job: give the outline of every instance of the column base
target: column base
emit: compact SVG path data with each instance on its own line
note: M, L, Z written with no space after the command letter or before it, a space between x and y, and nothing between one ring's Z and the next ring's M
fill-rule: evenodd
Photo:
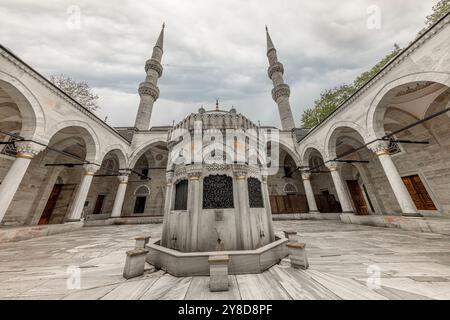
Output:
M309 211L308 214L315 214L320 213L320 211Z

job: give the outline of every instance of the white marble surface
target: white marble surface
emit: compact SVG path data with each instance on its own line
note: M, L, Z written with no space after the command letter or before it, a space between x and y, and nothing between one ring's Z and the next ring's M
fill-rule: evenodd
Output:
M307 250L310 266L308 270L293 270L286 259L263 274L230 276L230 291L220 293L211 293L208 287L209 277L177 278L160 271L154 272L148 265L144 276L126 281L122 276L126 251L134 248L134 237L148 234L155 238L160 237L162 225L128 225L85 228L74 232L12 243L0 243L0 299L219 299L227 300L250 299L306 299L450 299L450 236L345 224L333 221L274 221L275 231L279 232L286 229L293 229L301 233L301 242L307 243ZM80 267L80 289L67 288L68 270L70 266ZM369 266L378 268L380 273L380 287L369 288L366 283L369 275L367 271Z

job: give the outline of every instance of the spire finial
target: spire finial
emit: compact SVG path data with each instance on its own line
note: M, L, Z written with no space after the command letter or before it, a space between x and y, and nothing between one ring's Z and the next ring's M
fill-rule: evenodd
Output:
M216 102L216 111L219 111L219 100L217 97Z
M163 49L164 36L165 22L163 22L161 31L157 40L155 47L159 47L162 51Z
M274 45L270 36L267 25L266 26L266 31L267 47L267 51L268 53L271 49L275 49Z

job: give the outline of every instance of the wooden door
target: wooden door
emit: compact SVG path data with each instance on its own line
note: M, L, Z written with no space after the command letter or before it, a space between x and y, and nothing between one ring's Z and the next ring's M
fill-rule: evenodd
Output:
M357 214L362 215L368 215L369 211L365 200L361 189L357 180L347 180L347 185L356 210Z
M44 210L42 214L38 224L41 225L46 225L50 223L50 220L60 194L63 186L62 184L55 184L50 195Z
M104 200L105 199L105 195L98 195L95 206L93 212L94 216L96 214L101 214L102 209Z
M412 175L414 176L403 177L402 179L410 194L412 199L414 202L418 210L437 210L437 209L429 194L418 175Z
M288 195L284 196L280 195L278 196L270 196L270 202L271 206L272 214L288 214L301 213L305 213L309 212L307 203L306 196L302 195Z
M270 202L272 213L273 214L277 214L279 213L276 199L278 197L274 196L270 196Z

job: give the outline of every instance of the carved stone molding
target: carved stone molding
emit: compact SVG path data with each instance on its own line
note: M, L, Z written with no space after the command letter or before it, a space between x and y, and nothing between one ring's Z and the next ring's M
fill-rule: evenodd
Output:
M99 170L99 166L95 164L89 163L91 164L87 164L83 165L84 173L84 175L92 175L92 176Z
M233 166L233 173L237 180L245 180L248 174L249 170L247 165L240 164L236 164L234 165Z
M30 141L22 142L18 141L20 142L15 142L16 150L17 152L16 157L19 158L24 158L31 159L38 155L41 151L45 149L45 146L40 145Z
M160 92L158 87L149 82L142 82L139 87L139 91L138 91L141 96L150 96L156 101L159 97Z
M166 178L167 184L171 184L173 181L174 176L174 172L172 171L167 171L166 174Z
M334 171L338 171L339 167L340 167L340 163L336 162L329 162L324 165L330 170L330 172Z
M203 166L201 165L194 165L196 164L192 165L186 166L186 172L189 179L195 181L195 180L199 180L201 178L203 170Z
M290 87L286 84L281 84L277 86L272 90L272 95L273 99L275 102L281 97L290 97L290 92L291 94Z
M311 178L311 172L309 171L302 171L301 173L303 181L304 180L310 180Z
M387 155L389 155L390 154L389 149L389 142L385 141L376 141L368 146L368 148L378 156Z
M119 175L118 178L120 184L127 184L129 179L129 175L127 174L125 175Z
M272 75L276 72L281 72L279 73L284 74L284 67L282 63L278 62L276 62L276 63L270 66L268 70L268 75L270 79L272 79Z
M210 172L224 172L229 170L230 169L229 165L220 163L210 163L212 164L207 164L205 165L205 169Z
M148 59L145 66L145 71L147 72L151 69L157 72L158 73L158 77L161 77L163 72L163 67L160 62L154 59Z

